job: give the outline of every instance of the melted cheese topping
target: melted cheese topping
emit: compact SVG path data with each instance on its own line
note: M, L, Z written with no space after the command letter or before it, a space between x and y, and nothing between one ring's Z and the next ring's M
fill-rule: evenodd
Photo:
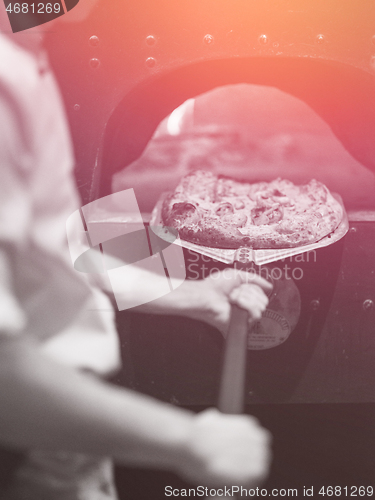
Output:
M269 183L263 182L254 184L242 183L230 179L218 178L207 171L197 171L184 178L175 192L175 197L196 206L200 218L207 218L236 227L242 235L268 235L276 231L281 235L289 235L300 232L319 233L332 230L329 223L329 216L334 215L337 220L336 227L342 214L342 207L332 196L324 185L314 180L306 185L298 186L287 180L277 179ZM194 220L184 222L195 232L199 227L195 216ZM230 204L222 213L217 213L224 204ZM236 215L231 221L231 214ZM277 222L272 222L276 215Z

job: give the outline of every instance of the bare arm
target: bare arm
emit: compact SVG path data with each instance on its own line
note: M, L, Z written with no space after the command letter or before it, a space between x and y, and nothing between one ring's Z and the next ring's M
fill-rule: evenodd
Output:
M231 304L235 304L247 310L249 317L249 321L259 320L268 303L266 293L272 291L272 285L260 276L237 269L227 268L222 271L210 274L207 278L200 280L185 280L180 286L169 293L155 300L133 308L134 311L158 314L169 314L189 317L206 322L218 328L225 336L229 323ZM164 278L154 273L145 270L133 265L132 270L132 275L128 274L128 281L124 282L122 293L123 302L132 301L134 297L143 297L145 287L157 289L164 286ZM105 275L91 275L96 277L95 284L109 293L113 292L111 286Z
M64 449L102 455L110 455L121 461L161 467L171 467L176 453L184 439L192 419L191 414L129 391L122 390L59 364L40 353L37 345L23 339L0 339L0 440L13 447L28 448Z
M0 442L15 448L29 448L76 451L93 454L112 456L119 462L174 471L192 481L215 485L234 484L258 484L266 475L270 458L268 433L261 428L255 419L245 416L224 416L213 410L205 412L199 416L127 390L116 388L58 364L41 354L37 346L22 339L4 339L0 339Z
M225 335L229 324L231 304L235 304L248 311L250 321L259 320L268 303L268 299L265 293L272 291L272 285L260 276L231 268L227 268L223 271L214 273L202 280L187 280L179 287L171 293L137 308L141 311L164 314L175 314L190 317L204 321L214 326Z

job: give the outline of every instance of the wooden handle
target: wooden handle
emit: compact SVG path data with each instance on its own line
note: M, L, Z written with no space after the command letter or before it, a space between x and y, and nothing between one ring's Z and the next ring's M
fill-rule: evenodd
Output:
M232 305L231 315L228 335L226 341L221 383L218 407L221 412L229 414L234 414L243 413L244 407L244 395L246 368L247 346L248 318L248 314L246 310L242 309L235 305Z
M231 414L236 414L243 413L244 407L244 395L246 368L247 347L248 313L244 310L235 305L232 305L228 335L226 341L219 398L218 408L222 413ZM217 500L219 497L207 497L211 500ZM220 497L222 499L230 497ZM235 500L234 496L231 500Z

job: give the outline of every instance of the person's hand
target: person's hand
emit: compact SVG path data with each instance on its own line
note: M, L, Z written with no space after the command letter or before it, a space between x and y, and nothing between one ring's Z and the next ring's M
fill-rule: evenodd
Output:
M225 337L228 330L231 310L231 304L235 304L244 309L248 312L250 322L259 320L268 303L268 299L265 293L272 291L272 285L266 280L255 274L232 268L228 268L211 274L203 280L186 280L171 293L163 296L155 300L134 308L134 310L150 313L180 315L200 320L208 323L220 330ZM143 294L145 285L158 287L158 283L164 284L163 278L151 272L142 270L134 274L136 278L131 288L127 282L128 295Z
M181 460L176 465L178 474L191 482L211 487L219 487L236 485L251 488L255 487L261 484L267 476L271 460L271 436L269 432L260 426L259 422L253 417L242 415L225 415L214 409L210 409L203 412L194 417L189 433L187 434L185 448Z
M267 281L254 273L250 273L230 268L228 268L222 271L210 274L208 277L201 281L193 282L199 292L202 299L202 304L201 309L198 313L197 318L207 322L217 328L226 336L230 318L231 304L235 304L248 311L249 317L249 322L258 321L268 304L268 296L264 293L272 291L272 285Z

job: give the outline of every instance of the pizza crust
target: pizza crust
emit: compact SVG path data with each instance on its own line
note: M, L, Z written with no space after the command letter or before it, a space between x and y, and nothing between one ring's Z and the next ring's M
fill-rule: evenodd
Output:
M343 219L343 208L323 184L314 179L305 185L298 186L287 180L277 179L269 183L263 182L252 184L236 181L232 179L217 176L208 171L196 171L182 178L174 193L165 198L162 209L162 218L165 225L177 229L181 239L197 244L217 248L232 248L247 247L257 249L265 249L288 248L315 243L335 230Z

